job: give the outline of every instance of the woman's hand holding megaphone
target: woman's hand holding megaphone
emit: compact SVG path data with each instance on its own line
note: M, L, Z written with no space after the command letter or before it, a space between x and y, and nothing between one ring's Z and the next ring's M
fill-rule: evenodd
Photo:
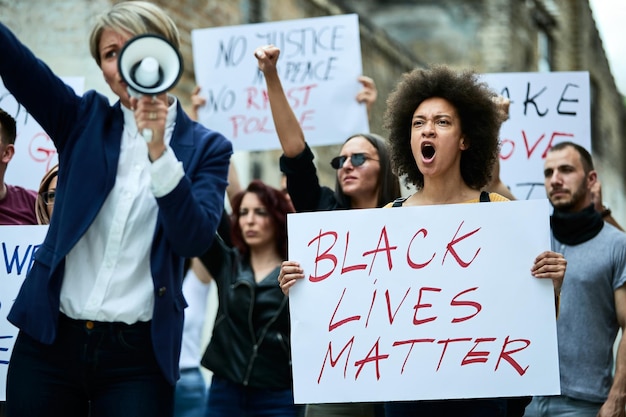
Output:
M164 135L167 115L168 111L166 94L161 94L157 96L150 96L146 95L136 98L131 96L130 100L132 109L134 109L134 114L137 126L139 132L152 132L151 138L146 138L150 160L153 161L159 158L165 150Z

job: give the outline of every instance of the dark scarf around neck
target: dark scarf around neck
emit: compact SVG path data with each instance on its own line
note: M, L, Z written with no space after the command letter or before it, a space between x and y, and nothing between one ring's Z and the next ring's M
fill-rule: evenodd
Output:
M576 245L588 241L597 235L605 224L600 214L595 209L593 203L591 205L579 212L563 212L555 208L553 214L550 219L551 228L556 239L560 242L569 245Z

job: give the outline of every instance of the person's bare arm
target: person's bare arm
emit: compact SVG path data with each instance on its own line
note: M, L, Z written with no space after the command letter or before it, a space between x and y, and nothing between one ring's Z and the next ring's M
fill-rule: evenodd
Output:
M198 120L198 109L206 104L206 99L199 94L201 89L201 86L195 86L193 92L192 90L191 99L192 106L188 116L193 120L196 121Z
M515 196L514 196L510 190L502 181L499 174L500 168L499 160L496 160L492 169L492 175L490 181L485 188L486 191L491 192L497 193L511 200L516 200Z
M229 201L231 204L234 196L242 190L236 168L231 158L231 162L229 166L228 179L228 185L226 189L226 193ZM199 94L201 89L201 86L196 86L192 92L191 99L192 107L189 113L189 117L194 121L198 120L198 109L206 104L206 99Z
M498 158L492 168L491 180L485 187L485 191L497 193L511 200L516 200L515 197L507 186L503 182L500 177L500 163ZM503 123L509 118L509 114L510 100L502 96L495 96L493 100L497 107L500 118L500 122Z
M560 294L560 292L567 264L567 262L563 255L559 253L551 251L546 251L537 256L531 269L531 273L535 278L550 279L553 281L554 290L556 295Z
M212 281L212 278L210 274L199 258L192 258L191 263L191 268L200 281L206 284Z
M601 182L598 178L592 186L591 191L591 195L592 201L596 210L602 215L604 221L614 226L620 230L625 231L615 219L614 219L610 210L604 206L602 198L602 193Z
M622 335L620 340L615 358L615 364L614 379L607 399L599 410L598 417L624 417L626 414L625 410L626 404L626 337L623 336L626 329L626 288L623 286L616 290L614 297L617 315L617 319L622 331Z
M359 92L356 97L357 102L365 104L368 114L368 118L371 118L371 109L373 105L376 101L378 96L376 86L374 80L371 78L363 75L358 77L358 81L362 84L363 88Z
M255 50L255 57L257 58L259 69L264 73L270 106L275 127L283 151L285 156L293 158L303 152L305 148L305 138L301 127L287 99L280 80L276 66L280 53L280 49L272 45L266 45Z
M285 295L289 295L289 290L292 286L296 284L297 280L303 279L304 277L303 269L301 268L299 263L294 261L282 261L281 267L278 279L280 288Z
M231 158L228 175L228 185L226 189L226 193L232 208L232 203L233 199L238 193L242 191L242 188L239 180L238 173L236 167L234 163Z

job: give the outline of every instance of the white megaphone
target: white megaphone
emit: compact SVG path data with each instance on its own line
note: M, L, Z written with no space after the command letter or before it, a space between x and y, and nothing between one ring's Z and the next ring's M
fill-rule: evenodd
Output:
M142 34L134 37L127 41L119 53L118 62L118 70L123 80L128 86L128 91L131 96L138 98L145 94L155 96L172 88L179 80L183 71L183 62L179 51L167 40L160 36L152 34ZM147 142L152 141L152 129L143 129L142 134Z

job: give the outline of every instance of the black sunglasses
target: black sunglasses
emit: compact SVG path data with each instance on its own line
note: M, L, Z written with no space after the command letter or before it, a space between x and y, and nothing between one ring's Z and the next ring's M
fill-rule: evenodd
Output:
M353 167L357 167L362 165L368 160L379 161L367 156L363 153L355 153L350 156L350 161ZM348 158L347 156L338 156L333 158L330 163L331 167L337 170L343 167Z

